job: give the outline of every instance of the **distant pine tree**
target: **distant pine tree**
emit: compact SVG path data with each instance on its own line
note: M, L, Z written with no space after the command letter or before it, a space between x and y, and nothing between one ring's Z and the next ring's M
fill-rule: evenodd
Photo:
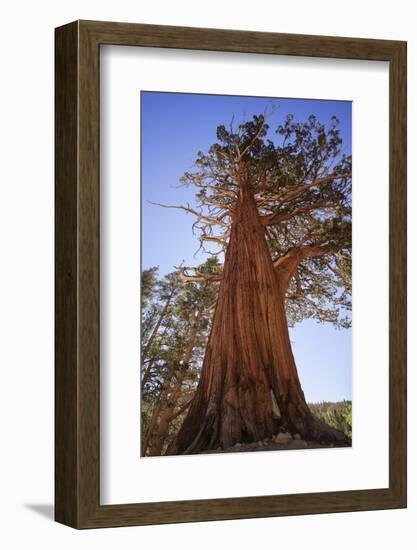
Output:
M150 336L143 341L142 367L142 455L161 455L172 438L172 432L178 430L178 424L187 408L194 393L208 335L213 310L218 290L218 283L204 279L190 283L182 280L181 272L177 271L169 274L162 280L154 280L153 289L154 302L147 301L147 309L143 311L143 321L153 319L147 332ZM205 273L216 274L220 268L217 258L210 258L201 267Z

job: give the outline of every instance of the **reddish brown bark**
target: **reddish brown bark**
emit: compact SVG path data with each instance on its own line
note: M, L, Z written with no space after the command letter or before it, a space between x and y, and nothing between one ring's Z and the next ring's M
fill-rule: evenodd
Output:
M175 440L168 449L167 454L190 454L220 448L225 449L239 443L258 441L277 433L276 413L273 409L273 396L278 404L280 416L279 421L281 426L308 439L328 441L344 438L343 434L326 426L315 419L308 408L299 380L290 342L285 311L285 296L288 274L286 270L275 270L265 238L265 230L250 190L242 186L234 212L229 243L225 258L223 275L198 387L187 416Z

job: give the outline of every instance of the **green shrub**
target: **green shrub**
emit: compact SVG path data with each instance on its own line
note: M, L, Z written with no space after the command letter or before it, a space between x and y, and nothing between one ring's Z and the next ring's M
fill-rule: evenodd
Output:
M313 414L328 425L345 433L348 437L352 438L352 402L347 400L339 402L332 402L310 403L309 407Z

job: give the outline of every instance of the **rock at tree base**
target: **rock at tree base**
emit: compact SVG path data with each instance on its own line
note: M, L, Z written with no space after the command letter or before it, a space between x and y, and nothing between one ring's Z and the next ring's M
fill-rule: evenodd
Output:
M343 443L337 444L321 444L303 440L299 434L295 434L293 438L288 432L280 432L271 439L250 443L238 443L231 447L224 450L217 448L217 450L207 451L200 454L223 453L247 452L260 451L300 450L307 449L320 449L351 446Z

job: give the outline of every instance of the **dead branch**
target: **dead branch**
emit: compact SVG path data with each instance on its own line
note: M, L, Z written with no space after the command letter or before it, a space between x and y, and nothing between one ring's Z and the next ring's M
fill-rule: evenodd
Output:
M183 282L203 282L207 281L212 282L217 282L222 280L222 273L218 273L214 274L204 273L198 270L198 268L190 267L174 267L180 271L178 275L178 279ZM194 271L194 275L191 275L187 272Z
M162 208L175 209L180 209L192 214L196 216L200 221L204 221L205 223L223 226L228 228L229 224L224 223L221 219L204 215L198 212L187 205L188 206L180 205L165 205L160 203L156 203L151 201L148 201L150 204L162 207Z

